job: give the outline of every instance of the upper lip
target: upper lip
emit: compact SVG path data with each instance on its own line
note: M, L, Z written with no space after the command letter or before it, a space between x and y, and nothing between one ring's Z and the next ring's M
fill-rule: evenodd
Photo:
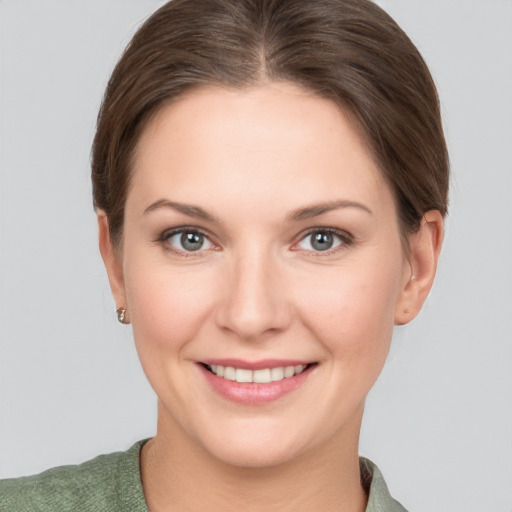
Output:
M240 359L227 358L216 358L214 359L206 359L199 362L209 366L213 365L238 368L243 369L254 370L283 367L303 365L305 366L314 362L296 359L266 359L255 361L248 361Z

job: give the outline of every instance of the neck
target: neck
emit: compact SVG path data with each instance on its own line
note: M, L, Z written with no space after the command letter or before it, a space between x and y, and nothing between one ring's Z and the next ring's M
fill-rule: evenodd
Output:
M356 428L348 428L349 432L338 433L328 442L283 463L267 467L240 467L225 463L210 454L175 424L171 425L159 407L158 434L144 446L141 455L141 474L146 501L151 512L164 512L176 510L222 512L241 509L248 512L265 511L294 512L315 510L343 512L363 512L366 506L367 496L361 484L357 449L360 421Z

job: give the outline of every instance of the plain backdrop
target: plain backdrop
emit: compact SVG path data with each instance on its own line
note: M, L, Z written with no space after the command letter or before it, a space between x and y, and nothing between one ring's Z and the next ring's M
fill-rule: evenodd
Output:
M134 441L154 434L157 402L138 364L129 328L117 324L106 276L98 253L89 179L89 154L100 98L115 62L139 23L163 3L153 0L0 0L0 372L0 477L30 474L57 465L81 462L100 453L127 449ZM422 313L411 325L397 329L388 363L368 399L360 452L380 465L393 495L414 512L512 512L512 71L512 2L508 0L383 0L379 3L399 22L422 52L438 84L452 164L451 208L437 282Z

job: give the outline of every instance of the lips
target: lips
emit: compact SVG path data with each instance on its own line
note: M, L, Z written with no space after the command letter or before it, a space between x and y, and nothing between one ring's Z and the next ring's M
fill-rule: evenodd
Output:
M238 360L212 360L202 362L198 365L213 390L229 400L250 405L259 405L274 401L299 388L306 380L318 364L301 361L262 361L251 363Z

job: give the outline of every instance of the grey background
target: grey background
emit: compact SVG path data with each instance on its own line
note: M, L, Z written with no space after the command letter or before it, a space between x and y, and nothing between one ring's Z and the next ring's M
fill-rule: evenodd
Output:
M129 330L116 322L108 285L97 248L95 218L90 201L89 152L100 98L112 67L138 23L163 2L144 0L0 0L0 477L30 474L57 465L80 462L101 453L125 449L135 440L152 435L155 428L156 400L139 367ZM450 213L437 282L421 315L411 325L397 329L389 361L368 400L360 451L379 464L394 495L415 512L512 512L512 200L512 2L508 0L383 0L379 3L398 21L421 50L439 86L453 170Z

